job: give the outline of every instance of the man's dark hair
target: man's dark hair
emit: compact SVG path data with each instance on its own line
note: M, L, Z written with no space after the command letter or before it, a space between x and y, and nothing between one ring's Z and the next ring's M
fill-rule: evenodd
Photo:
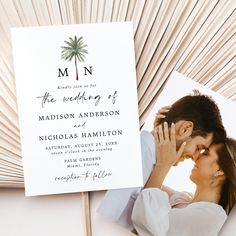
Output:
M193 130L192 137L199 135L200 136L206 137L208 133L213 133L213 143L218 143L223 142L226 138L226 132L224 127L222 121L221 115L218 107L213 99L206 95L198 94L196 95L191 95L185 96L178 100L171 106L170 110L166 113L166 117L160 120L156 119L154 122L154 128L157 124L157 120L161 123L165 121L169 124L178 122L180 120L192 121L194 125Z

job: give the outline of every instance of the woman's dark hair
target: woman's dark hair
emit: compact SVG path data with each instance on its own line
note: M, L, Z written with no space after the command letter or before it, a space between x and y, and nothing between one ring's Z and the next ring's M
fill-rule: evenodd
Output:
M227 138L223 145L217 150L218 158L218 163L226 178L223 184L221 192L221 196L219 204L224 208L228 215L236 202L236 143L235 139Z
M206 137L209 133L213 133L213 143L219 143L223 141L226 137L226 132L222 122L222 120L219 109L214 100L210 97L205 95L199 94L189 95L185 96L178 100L171 106L170 110L166 113L166 117L160 120L156 117L154 123L154 127L163 122L166 121L168 124L175 123L181 120L192 121L194 125L193 130L192 137L199 135L200 136Z

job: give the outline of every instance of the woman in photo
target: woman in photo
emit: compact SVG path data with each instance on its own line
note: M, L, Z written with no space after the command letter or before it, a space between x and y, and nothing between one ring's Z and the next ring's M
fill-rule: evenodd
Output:
M143 236L216 236L219 232L236 201L236 141L228 137L224 143L213 144L207 149L203 149L198 155L193 157L195 164L192 170L190 178L196 185L196 190L194 195L184 192L180 192L174 191L162 185L165 178L171 167L181 157L185 144L184 142L176 153L175 126L173 123L169 129L167 122L163 126L159 125L154 131L154 135L156 144L156 154L158 157L158 161L153 170L145 186L135 202L132 214L132 221L138 235ZM163 113L158 116L163 117Z

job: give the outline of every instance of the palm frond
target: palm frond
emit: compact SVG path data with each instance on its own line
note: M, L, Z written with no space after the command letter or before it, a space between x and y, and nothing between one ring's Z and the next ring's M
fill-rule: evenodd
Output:
M69 47L74 48L74 46L72 42L64 41L64 43L66 43Z

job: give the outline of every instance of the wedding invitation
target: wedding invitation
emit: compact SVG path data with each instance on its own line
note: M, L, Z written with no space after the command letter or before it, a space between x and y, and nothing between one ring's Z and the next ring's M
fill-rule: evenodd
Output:
M74 25L12 28L12 39L20 131L26 196L123 188L143 186L140 145L138 105L132 23L127 22L123 23L109 23Z

